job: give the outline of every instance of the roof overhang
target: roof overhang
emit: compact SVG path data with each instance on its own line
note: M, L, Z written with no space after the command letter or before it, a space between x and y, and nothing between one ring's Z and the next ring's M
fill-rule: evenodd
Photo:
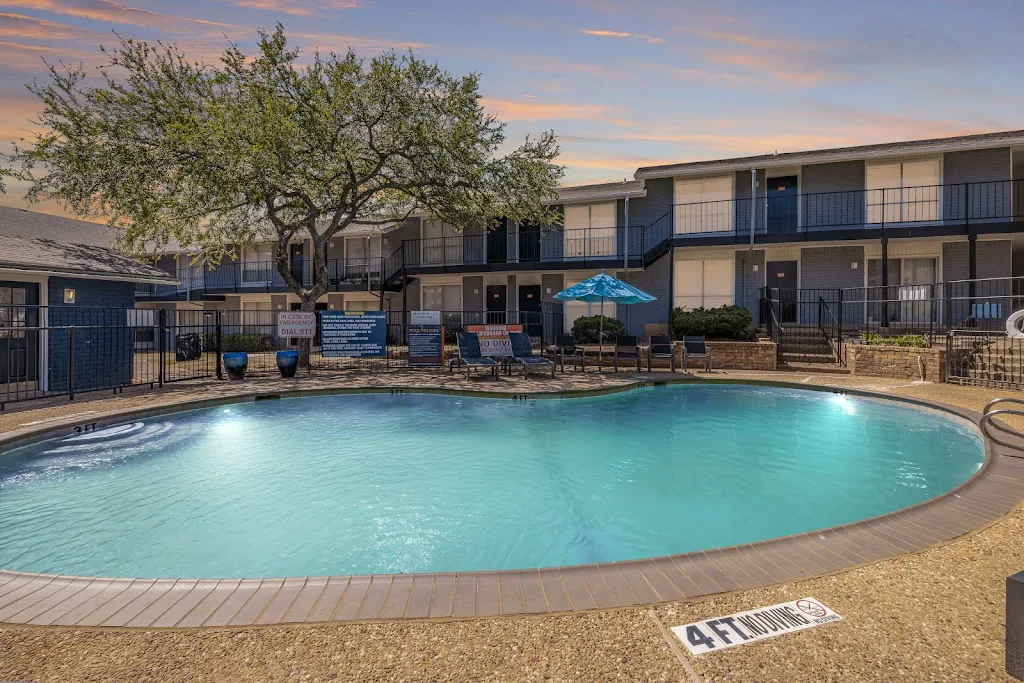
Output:
M135 275L120 273L100 273L93 271L83 271L71 269L45 268L37 266L15 264L0 262L0 270L19 272L27 275L56 276L65 276L80 279L124 281L140 283L163 284L178 284L178 279L172 276L157 276Z
M727 159L718 161L698 162L639 168L634 175L634 179L641 180L670 177L683 177L759 169L767 169L785 166L818 164L881 158L905 155L913 155L1012 147L1024 144L1024 131L989 140L948 139L880 145L871 145L830 150L797 152Z

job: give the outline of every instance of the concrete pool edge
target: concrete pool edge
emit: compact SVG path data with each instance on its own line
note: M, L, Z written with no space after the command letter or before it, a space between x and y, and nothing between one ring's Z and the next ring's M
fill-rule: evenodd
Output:
M684 554L612 563L540 569L482 572L231 580L123 579L60 576L0 571L0 622L11 624L150 627L241 626L260 624L412 618L467 618L514 614L537 614L627 606L702 597L824 575L922 550L984 527L1006 515L1024 496L1024 460L1003 457L1000 449L986 441L986 463L975 475L954 489L922 503L864 521L755 543ZM914 404L977 424L977 413L933 402L870 391L781 381L702 378L698 380L639 382L597 390L511 393L410 387L341 388L263 392L108 412L88 418L98 426L138 418L255 400L329 394L406 392L474 395L498 398L554 399L613 393L662 383L718 383L762 385L840 393ZM82 422L74 417L7 434L0 442L2 451L66 433Z

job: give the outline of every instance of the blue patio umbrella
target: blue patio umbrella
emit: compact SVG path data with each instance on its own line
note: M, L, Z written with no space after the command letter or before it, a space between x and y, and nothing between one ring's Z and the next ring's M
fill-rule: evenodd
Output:
M563 301L570 301L601 302L601 315L599 327L599 368L603 347L603 305L605 300L611 301L615 303L628 305L656 301L655 297L602 271L602 272L554 295L556 299Z

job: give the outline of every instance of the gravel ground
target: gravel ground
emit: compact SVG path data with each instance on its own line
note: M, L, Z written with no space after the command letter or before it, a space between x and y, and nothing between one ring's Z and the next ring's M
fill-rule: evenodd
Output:
M1003 674L1004 602L1005 577L1024 568L1024 506L1020 508L986 529L936 548L833 575L691 602L674 602L656 606L539 617L503 617L470 621L392 622L163 631L0 627L0 681L602 681L1001 681L1014 680ZM694 658L666 635L666 627L808 596L816 597L843 616L844 621ZM720 372L714 378L756 378L864 388L943 402L977 410L1003 391L826 375ZM23 429L25 424L75 414L97 415L121 407L237 392L247 387L225 382L213 387L184 386L144 397L126 396L0 415L0 430ZM562 380L501 380L498 388L510 391L603 386L628 380L624 373L616 377L567 376ZM396 384L398 377L347 378L347 383ZM422 384L466 385L464 380L431 379L415 379ZM493 383L472 381L471 388L491 388Z

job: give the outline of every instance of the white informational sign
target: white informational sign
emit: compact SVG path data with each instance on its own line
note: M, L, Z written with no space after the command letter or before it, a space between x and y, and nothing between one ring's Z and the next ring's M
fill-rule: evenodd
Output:
M415 326L432 325L441 325L441 311L410 311L410 324Z
M314 312L289 311L278 311L277 328L277 336L284 338L313 338L316 330L316 316Z
M674 627L671 629L692 654L698 655L749 643L762 639L802 630L842 619L843 618L812 597Z
M489 324L485 325L468 325L465 330L477 334L479 342L481 356L490 357L509 357L513 355L509 336L509 332L523 332L523 325L496 324Z

